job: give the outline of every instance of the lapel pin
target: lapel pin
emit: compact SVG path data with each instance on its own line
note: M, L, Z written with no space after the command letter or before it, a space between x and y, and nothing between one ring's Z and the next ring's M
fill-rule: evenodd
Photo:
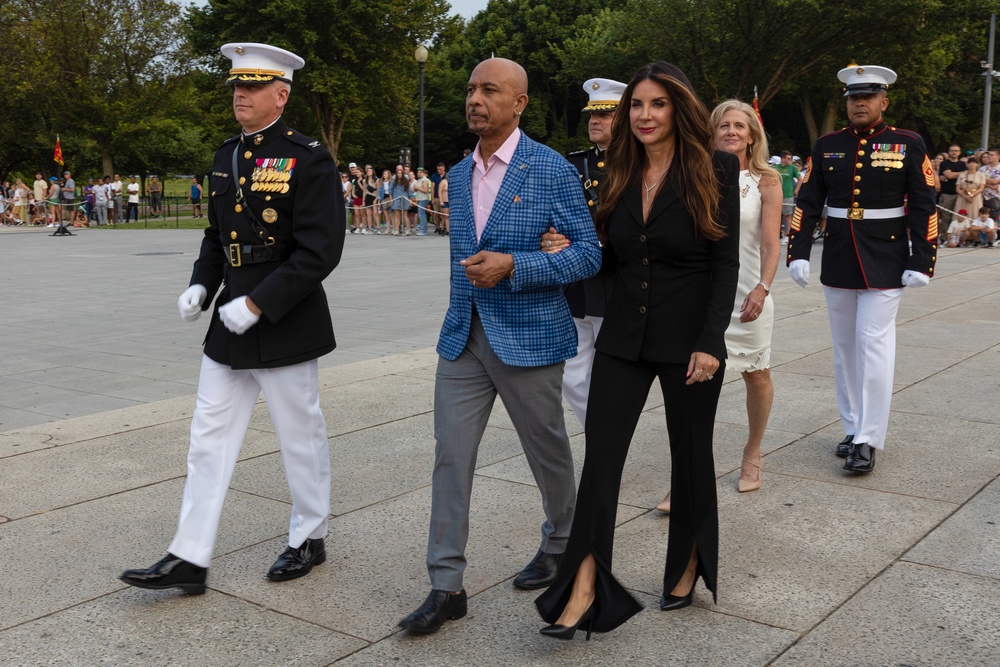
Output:
M527 165L523 163L519 165L519 169L521 170L525 169Z
M515 194L513 201L514 203L518 203L522 201L520 197L516 195Z

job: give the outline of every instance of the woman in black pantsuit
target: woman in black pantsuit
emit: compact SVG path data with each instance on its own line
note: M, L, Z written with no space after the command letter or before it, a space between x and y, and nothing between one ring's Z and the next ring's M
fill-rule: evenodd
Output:
M681 69L661 61L640 68L627 87L613 124L604 199L597 217L598 230L605 242L605 270L616 271L615 284L596 347L586 427L586 456L571 535L554 584L535 601L542 618L550 624L541 633L569 640L578 627L601 632L613 629L642 609L611 572L615 519L623 467L631 439L653 379L658 377L663 394L672 463L673 498L661 609L676 609L689 605L698 576L715 597L718 554L718 518L712 443L716 409L723 378L724 338L737 286L739 263L739 164L734 156L716 151L709 116Z

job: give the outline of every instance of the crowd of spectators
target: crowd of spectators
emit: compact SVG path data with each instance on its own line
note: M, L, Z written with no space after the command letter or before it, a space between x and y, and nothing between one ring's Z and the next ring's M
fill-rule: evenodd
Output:
M396 165L394 170L381 169L381 177L373 166L350 162L341 177L349 233L397 236L427 236L432 224L434 234L449 235L449 215L447 167L440 161L432 174L421 166ZM137 222L141 188L133 175L126 184L119 174L89 180L79 188L69 171L45 178L39 171L30 185L20 178L0 184L0 226L98 226ZM940 243L949 247L998 247L997 224L1000 213L1000 147L965 152L955 143L932 160L939 197ZM798 190L810 165L786 150L771 158L770 163L783 176L782 243L787 239L787 228ZM154 175L147 186L150 218L163 215L163 186ZM191 203L194 217L203 217L201 183L192 177L187 201ZM823 224L816 229L821 235Z
M1000 213L1000 147L964 152L959 144L951 144L947 152L936 155L932 162L939 193L938 204L940 227L944 231L939 241L948 247L994 247L998 245L996 230L998 217Z
M348 216L348 229L349 233L397 236L427 236L433 223L435 235L449 235L449 213L447 171L445 163L439 161L433 174L420 165L413 171L409 165L396 165L394 170L382 169L381 174L369 163L360 168L357 163L349 162L346 172L341 172L343 196Z
M95 225L113 226L117 223L137 222L140 197L140 187L135 176L130 176L128 184L124 183L120 175L90 178L82 187L78 187L70 171L65 171L60 178L53 175L46 179L41 172L37 172L30 188L21 178L16 178L13 184L5 180L0 187L0 224L11 226L43 226L51 228L65 224L79 227Z

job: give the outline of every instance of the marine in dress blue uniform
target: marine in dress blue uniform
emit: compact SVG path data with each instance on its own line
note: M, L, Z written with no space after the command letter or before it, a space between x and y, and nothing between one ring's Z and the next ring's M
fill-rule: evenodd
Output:
M179 588L189 593L203 593L224 499L256 400L263 391L277 434L292 500L288 547L267 572L268 579L279 581L300 577L325 560L325 538L330 510L330 466L326 425L319 403L318 358L335 348L333 326L322 282L340 261L346 224L336 167L329 152L318 142L287 127L281 118L294 72L305 64L296 54L264 44L242 43L222 46L222 53L234 60L227 83L234 85L234 112L244 131L224 142L216 154L210 182L208 209L209 222L188 288L177 302L183 319L192 321L215 303L206 339L195 412L192 420L188 470L178 528L167 556L150 568L126 571L120 579L132 585L152 589Z
M565 362L563 381L563 397L572 408L581 425L585 426L592 367L595 351L594 345L601 327L614 278L613 273L601 272L593 277L567 285L565 292L577 331L578 343L577 354ZM589 114L588 129L589 138L596 144L586 150L570 153L566 158L578 170L591 217L595 219L600 200L600 190L605 180L606 168L606 150L611 138L610 127L626 84L609 79L595 78L584 82L583 88L588 94L588 103L582 111Z
M838 456L846 457L845 469L865 474L875 468L875 451L884 448L892 392L895 348L895 318L903 288L926 286L935 269L938 232L933 170L923 139L916 133L888 125L881 116L889 104L885 93L897 74L886 67L850 65L837 75L845 85L850 126L820 138L813 148L811 168L801 186L792 223L786 259L791 277L803 287L808 283L810 255L815 227L820 220L824 203L829 207L823 242L821 282L824 286L833 340L838 409L846 436L836 449Z

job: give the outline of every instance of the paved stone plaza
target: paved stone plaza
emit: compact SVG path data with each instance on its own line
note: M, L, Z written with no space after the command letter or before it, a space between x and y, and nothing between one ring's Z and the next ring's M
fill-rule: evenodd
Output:
M727 376L719 409L715 448L721 525L719 604L698 584L694 607L666 614L658 609L668 521L652 509L665 493L670 471L661 399L652 393L629 453L620 502L614 571L647 608L615 632L562 643L540 636L533 593L515 590L510 581L536 551L542 518L539 497L509 419L498 401L478 459L466 582L470 614L427 637L408 637L395 624L421 602L429 589L424 563L433 450L432 406L436 337L447 303L447 241L443 238L348 236L343 262L326 281L339 348L321 360L322 397L333 458L333 508L327 562L304 579L272 584L263 575L285 544L290 500L267 407L258 405L228 496L206 596L128 588L116 578L124 568L150 565L163 555L176 527L205 321L181 322L175 301L188 282L202 232L84 228L71 238L53 238L42 230L1 229L0 341L0 651L3 666L429 665L994 666L1000 663L1000 393L1000 249L942 249L931 286L905 294L899 315L896 387L887 448L871 476L849 477L832 451L842 436L835 404L831 349L816 249L812 285L802 291L780 270L773 289L776 317L772 362L776 396L766 438L763 489L741 496L735 486L746 431L743 382ZM571 411L566 412L578 470L583 462L583 434Z

